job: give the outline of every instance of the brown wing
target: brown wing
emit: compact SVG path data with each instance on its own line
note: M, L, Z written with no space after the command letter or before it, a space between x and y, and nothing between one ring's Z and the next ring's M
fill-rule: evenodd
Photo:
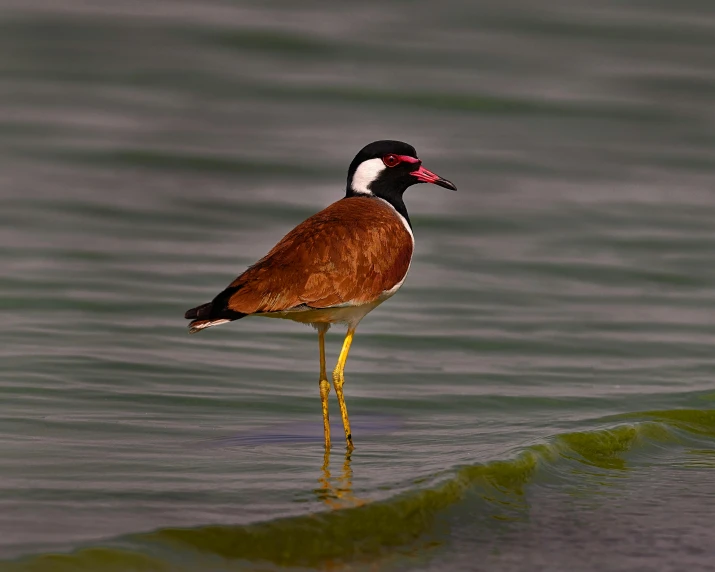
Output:
M412 238L394 209L380 199L367 197L351 197L340 200L303 222L290 232L263 258L232 282L227 290L226 309L246 314L282 311L304 305L316 308L325 308L349 302L355 304L370 302L399 283L407 273L413 250Z

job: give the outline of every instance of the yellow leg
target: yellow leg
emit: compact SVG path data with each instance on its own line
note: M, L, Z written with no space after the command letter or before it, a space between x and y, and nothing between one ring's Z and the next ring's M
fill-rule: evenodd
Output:
M343 392L344 376L344 369L345 365L351 345L355 329L354 327L349 327L343 345L336 367L333 373L333 383L336 393L341 413L346 439L347 446L350 451L354 448L352 438L347 409L345 404Z
M325 335L327 328L318 328L320 356L320 376L319 385L322 409L324 430L324 439L326 452L330 449L331 445L330 432L328 405L328 397L330 389L330 385L327 379L325 352Z

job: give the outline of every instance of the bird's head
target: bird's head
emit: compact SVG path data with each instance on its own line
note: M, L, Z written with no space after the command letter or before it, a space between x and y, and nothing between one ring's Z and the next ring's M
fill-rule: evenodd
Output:
M391 201L401 198L405 190L412 185L419 183L431 183L452 190L456 190L456 186L449 181L424 168L414 148L410 145L401 141L383 140L371 143L363 148L355 157L349 167L347 179L347 196L376 196Z

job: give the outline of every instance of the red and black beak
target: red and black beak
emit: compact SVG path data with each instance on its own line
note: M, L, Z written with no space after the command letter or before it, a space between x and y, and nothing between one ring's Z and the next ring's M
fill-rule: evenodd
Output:
M411 172L411 175L417 178L419 182L426 183L430 183L455 191L457 190L456 186L451 182L420 166L417 170Z

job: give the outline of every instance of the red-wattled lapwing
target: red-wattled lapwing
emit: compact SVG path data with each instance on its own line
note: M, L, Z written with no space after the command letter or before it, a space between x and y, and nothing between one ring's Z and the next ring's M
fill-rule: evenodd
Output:
M354 448L343 392L344 369L356 327L365 315L396 293L406 279L414 249L414 239L403 196L407 188L416 183L431 183L456 191L456 185L423 168L414 148L404 142L384 140L370 143L355 156L348 170L346 196L306 220L291 231L265 256L239 276L210 302L187 311L184 318L193 320L189 325L190 333L252 315L288 319L315 326L319 337L320 369L319 385L322 407L326 450L331 445L328 412L329 384L326 373L324 339L327 331L333 323L347 323L347 332L333 376L333 383L341 412L348 449Z

